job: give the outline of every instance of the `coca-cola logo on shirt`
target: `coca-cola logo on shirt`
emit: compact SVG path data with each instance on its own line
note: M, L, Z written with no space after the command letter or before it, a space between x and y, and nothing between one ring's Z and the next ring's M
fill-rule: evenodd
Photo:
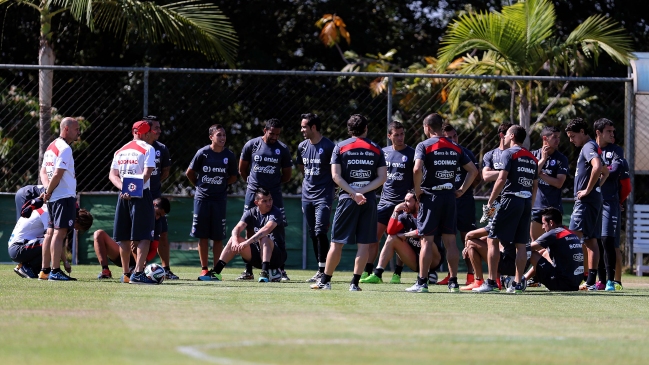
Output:
M271 174L275 174L276 168L276 166L267 166L255 165L253 169L254 172L258 173Z
M203 176L201 180L202 182L203 183L208 184L221 185L223 182L223 178L222 176L218 176L214 177Z

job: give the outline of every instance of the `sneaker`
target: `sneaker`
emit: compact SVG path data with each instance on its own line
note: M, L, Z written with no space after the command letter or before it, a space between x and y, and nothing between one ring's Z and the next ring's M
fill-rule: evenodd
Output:
M47 274L43 271L41 270L38 275L38 280L48 280L49 278L49 274Z
M287 274L285 270L281 269L280 268L281 274L281 281L283 282L290 281L290 279Z
M527 287L541 287L542 285L541 283L537 282L536 282L534 278L528 279L526 283Z
M14 268L14 272L20 276L24 278L34 279L38 278L38 277L32 270L29 266L21 265L23 264L19 264Z
M620 291L623 290L623 286L622 286L621 282L614 281L614 286L616 291Z
M112 274L110 270L108 269L102 269L101 273L99 274L97 278L100 279L112 279Z
M48 279L50 281L74 281L78 280L67 275L62 271L60 271L56 273L50 272Z
M475 281L475 278L474 273L467 273L467 276L465 285L467 286L471 284Z
M401 276L397 274L393 274L391 279L389 283L392 284L400 284L401 282Z
M179 280L179 277L176 275L170 270L166 270L165 275L165 280Z
M481 293L489 293L493 292L495 293L500 292L500 289L496 286L491 286L488 282L487 280L484 280L482 285L480 287L472 289L472 292Z
M522 283L517 283L514 285L512 285L507 288L506 292L508 293L517 294L521 294L523 291L523 287Z
M270 282L269 275L267 271L263 270L262 270L259 275L258 283L259 282L266 282L264 283Z
M201 273L202 275L198 277L198 281L222 281L222 277L221 274L216 273L212 270L204 270L206 271L203 275L203 272Z
M460 287L460 290L463 291L470 291L474 289L475 288L479 288L484 282L484 280L476 280L471 283L465 286Z
M434 272L429 272L428 283L432 285L433 285L437 284L438 278L437 272L433 271Z
M405 290L405 291L415 293L427 293L429 292L428 285L426 284L421 285L416 282L412 285L412 286L406 289Z
M362 279L361 278L360 283L367 283L374 284L383 283L382 278L381 278L374 274L372 274L367 277L368 278Z
M599 281L597 283L596 281L595 287L596 285L596 290L599 290L600 291L605 289L606 287L606 286L603 282Z
M365 271L361 274L361 279L360 277L361 281L363 279L367 279L365 278L369 277L370 274Z
M128 283L126 284L130 283L130 274L128 274L124 273L121 278L121 283Z
M357 285L352 283L349 287L349 291L362 291L362 289Z
M579 288L580 291L597 291L597 289L596 284L590 285L586 285L588 284L584 283L580 285Z
M310 282L313 283L318 282L320 278L322 278L324 274L322 272L318 271L311 277L311 278L306 280L306 282Z
M254 274L250 273L244 271L236 280L254 280Z
M449 280L450 278L450 274L448 274L445 278L440 281L437 281L436 284L439 285L448 285Z
M449 282L448 285L449 292L454 293L459 293L459 286L457 282Z
M606 282L605 291L614 291L616 290L615 285L616 284L612 281L610 280Z
M157 282L151 279L144 274L145 273L138 274L132 273L130 279L129 284L139 284L150 285L154 285L158 284Z
M324 283L320 282L322 281L317 281L317 282L311 285L310 286L311 289L318 290L331 290L331 286L330 282Z

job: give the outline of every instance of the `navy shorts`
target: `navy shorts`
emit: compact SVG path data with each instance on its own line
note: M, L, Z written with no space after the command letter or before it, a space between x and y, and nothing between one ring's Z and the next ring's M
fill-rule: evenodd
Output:
M344 198L339 200L333 221L332 234L332 242L344 244L370 244L378 241L376 233L377 231L377 207L373 201L367 201L364 205L359 205L350 198Z
M498 274L503 275L514 276L516 272L516 252L515 245L505 245L505 250L500 252L500 256L498 266Z
M531 199L515 197L503 197L501 200L501 207L494 217L491 229L488 236L490 238L495 238L500 240L504 246L507 244L525 244L531 239L529 235L532 203Z
M154 207L149 189L144 189L142 198L132 198L129 200L125 200L118 198L115 214L114 231L114 235L113 239L117 242L124 241L129 241L152 240L154 235L155 219Z
M12 261L29 265L32 271L36 272L40 271L42 260L42 245L44 238L38 238L33 240L25 240L11 243L8 248L9 255Z
M601 237L614 237L618 234L621 216L620 207L619 203L616 201L608 201L604 200L602 205L601 218L602 216ZM616 240L617 241L617 245L619 248L619 236Z
M584 202L576 199L571 217L569 229L572 231L577 231L582 232L583 239L594 239L592 238L601 239L601 207L598 203Z
M302 209L308 228L310 237L316 237L322 234L327 234L330 224L330 219L332 202L328 201L318 201L314 202L308 201L302 201Z
M397 204L390 202L384 201L380 201L377 210L377 221L382 224L386 226L388 225L389 221L394 209Z
M556 267L553 265L542 256L537 263L536 269L535 280L547 287L548 290L553 291L579 291L579 285L571 284L569 281L562 278L557 275Z
M417 219L417 228L421 236L434 236L440 234L456 234L456 199L453 191L445 193L437 193L427 194L425 193L420 196L419 209L419 213Z
M46 203L49 214L49 219L48 228L72 230L76 219L76 197L69 197Z
M456 222L457 230L461 232L469 232L477 228L476 223L476 213L475 200L473 195L468 195L465 198L463 194L459 199L456 199L456 213L457 217Z
M284 226L288 226L283 202L283 198L281 190L270 190L271 196L273 200L273 205L281 211L284 224ZM245 195L244 207L244 211L254 207L255 192L247 188Z
M226 236L226 201L194 200L194 206L192 226L190 236L201 239L210 239L216 241L222 241Z
M274 246L270 262L270 269L277 269L281 267L285 263L287 256L286 251L284 250L275 243L274 242ZM262 258L259 243L250 244L251 258L248 262L245 258L243 261L247 264L249 264L256 268L261 269L262 265Z

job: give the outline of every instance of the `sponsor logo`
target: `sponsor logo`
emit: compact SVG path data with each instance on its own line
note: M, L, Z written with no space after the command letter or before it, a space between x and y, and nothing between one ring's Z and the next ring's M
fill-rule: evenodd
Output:
M358 182L353 182L349 184L351 187L356 188L360 188L369 184L369 181L356 181Z
M500 162L494 162L494 169L501 170L504 168L504 163Z
M518 182L521 186L526 187L532 187L533 183L533 181L532 179L528 179L523 177L520 177L518 180Z
M574 244L569 244L569 249L580 249L582 248L582 244L580 243L576 243ZM582 255L583 256L583 252ZM583 259L583 257L581 258Z
M281 151L280 153L280 149L276 149L275 152L276 155L280 155Z
M228 159L227 157L223 159L223 163L226 164L227 164L229 160Z
M584 267L582 266L580 266L574 270L573 274L576 275L583 275L584 271Z
M45 162L45 166L48 167L52 167L54 166L54 162Z
M583 254L584 253L576 253L578 254L573 254L573 260L577 262L583 262L584 257Z
M388 162L390 161L386 162L387 167L405 168L406 168L406 165L404 163L392 162Z
M408 158L407 156L402 156L402 161L405 162L409 159Z
M213 172L222 173L227 173L226 168L213 167L212 169L211 167L211 171Z
M533 174L537 171L536 170L531 168L525 167L518 167L517 170L519 172L523 172L531 174Z
M387 175L387 179L390 180L396 180L400 181L404 179L404 173L399 172L396 172L392 173L388 173Z
M319 154L323 154L324 152L323 148L319 148L318 153Z
M158 158L161 154L159 150L156 150L156 153L155 153Z
M257 161L258 162L262 160L262 157L258 155L255 155L254 157L254 161Z
M202 183L206 184L221 185L223 182L224 177L220 176L213 177L203 176L201 180Z
M371 171L369 170L351 170L350 173L350 177L353 178L370 178L371 176Z
M210 171L210 167L208 166L203 166L203 172L208 172Z
M255 165L255 167L253 169L254 172L268 174L275 174L276 168L276 166L265 166Z
M68 224L69 222L69 225L67 226L72 227L74 225L74 221L73 220L69 220Z
M131 164L138 164L138 161L136 160L131 160L125 159L127 160L119 160L117 161L118 165Z
M318 167L313 167L311 168L306 168L304 169L304 173L305 175L316 176L320 175L320 168Z
M612 152L607 152L606 155L607 158L612 158L613 156Z
M267 157L263 157L263 160L264 162L279 163L279 160L277 158Z
M436 178L441 179L453 179L455 176L455 171L443 170L441 171L437 171L435 175Z
M348 159L348 164L358 164L369 165L373 165L374 163L375 162L371 160L359 159L350 159L349 161Z
M457 163L457 161L453 160L434 160L434 165L437 166L455 166Z

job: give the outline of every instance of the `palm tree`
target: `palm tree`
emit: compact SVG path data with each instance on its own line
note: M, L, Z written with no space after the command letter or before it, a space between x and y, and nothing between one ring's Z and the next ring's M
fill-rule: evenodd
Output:
M602 15L591 16L571 32L565 41L561 41L554 33L556 19L554 5L549 0L527 0L503 7L502 12L494 12L463 15L449 26L438 55L438 70L444 70L459 55L467 52L484 51L479 55L466 55L453 73L469 75L519 75L530 76L537 75L542 71L555 75L561 74L575 76L582 76L589 66L589 59L593 58L596 65L600 53L606 53L619 63L628 65L631 58L631 39L616 22ZM512 100L511 106L512 120L515 101L517 96L519 111L519 123L529 131L531 126L531 109L535 88L544 87L540 82L526 81L513 81L509 83ZM449 84L449 101L452 112L458 108L460 97L469 84L477 81L454 79ZM542 118L557 101L552 101L538 117ZM555 99L559 98L568 86L566 82L561 88Z
M132 36L156 43L169 42L185 50L201 52L210 59L223 59L233 68L238 40L236 34L227 17L214 5L195 0L182 1L166 5L158 5L150 1L126 0L0 0L0 4L17 4L31 7L39 14L41 24L40 31L39 66L54 66L55 59L52 40L54 33L52 29L52 18L67 11L77 21L86 25L91 30L98 29L124 35L125 42ZM39 70L39 162L50 139L50 126L52 106L53 70Z

